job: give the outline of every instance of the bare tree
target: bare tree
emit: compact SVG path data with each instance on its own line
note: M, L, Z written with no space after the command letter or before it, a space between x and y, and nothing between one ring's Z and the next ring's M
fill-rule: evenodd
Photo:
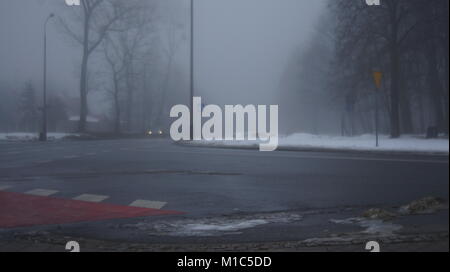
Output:
M112 95L114 99L115 117L115 132L120 132L120 124L122 117L122 108L124 108L126 130L130 132L132 128L134 95L137 89L139 75L140 77L145 75L139 71L138 65L143 56L152 32L152 5L139 0L127 5L136 5L133 10L127 18L122 18L117 24L118 30L109 32L105 40L104 47L104 55L109 68L112 80ZM122 96L125 96L125 104L121 103Z
M86 120L88 112L88 93L87 86L88 64L91 55L103 41L109 31L113 30L117 21L123 18L130 10L127 6L126 1L114 0L81 0L81 8L75 16L75 20L71 22L67 22L61 19L61 24L67 33L82 46L82 55L80 79L80 119L78 128L80 132L86 132Z
M105 43L104 50L104 54L105 58L110 70L110 74L112 78L112 90L108 89L108 93L112 95L113 99L114 117L114 132L118 134L121 132L121 106L120 102L121 90L120 82L121 82L124 76L123 72L125 68L125 64L118 48L111 39L107 39L107 43Z
M37 131L38 123L39 119L38 114L38 103L36 97L36 93L34 87L31 82L28 82L25 87L21 93L18 107L20 115L20 126L24 131L29 132L33 132Z
M358 132L366 133L373 131L373 116L375 109L375 96L381 101L380 117L382 130L390 133L392 137L397 137L402 133L424 132L428 127L448 133L448 11L448 0L384 0L379 7L365 5L365 1L330 0L326 14L327 20L321 20L320 35L314 36L310 46L297 59L300 65L293 67L297 72L288 72L297 76L299 89L303 100L312 101L307 106L314 108L323 103L322 99L332 101L346 112L341 116L352 115L345 118L341 123L346 123L347 131L349 126ZM372 75L374 69L384 71L383 85L379 93L375 92ZM315 96L321 88L326 94L320 97ZM326 32L331 28L331 33Z
M423 8L430 1L414 0L385 0L380 7L372 7L365 5L364 1L357 3L343 0L339 0L332 3L339 18L337 22L339 63L344 63L353 70L353 80L343 79L350 84L357 87L356 93L365 85L359 86L354 84L358 82L370 82L370 72L374 69L382 69L387 72L385 78L389 83L388 111L390 118L390 131L391 137L399 137L401 133L401 124L400 116L402 115L403 125L406 131L410 130L410 111L409 97L406 93L405 74L404 70L406 66L405 56L410 48L410 39L417 31L420 25L424 24L423 18L414 14L414 10L419 6Z
M166 60L166 64L164 72L164 77L161 86L161 93L160 108L158 113L157 122L159 126L162 126L162 116L164 112L165 107L171 79L173 66L175 57L182 43L185 39L185 31L183 23L179 19L175 14L169 13L167 18L163 24L162 35L162 44L164 55Z

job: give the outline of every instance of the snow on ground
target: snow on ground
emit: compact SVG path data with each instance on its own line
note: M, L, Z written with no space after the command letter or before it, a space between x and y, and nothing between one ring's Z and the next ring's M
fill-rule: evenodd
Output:
M171 220L155 222L154 221L146 222L142 222L135 224L126 224L122 226L123 228L136 229L147 232L152 235L185 236L197 236L202 237L213 236L234 235L241 234L243 230L255 228L255 227L268 224L297 222L303 220L302 216L296 213L278 212L280 213L262 214L253 214L228 216L194 219L189 219Z
M17 133L0 133L0 141L33 141L38 140L39 136L38 133L19 133L15 132ZM79 134L67 133L48 133L48 136L47 134L49 140L59 140L69 136L79 136Z
M449 153L449 142L448 138L430 139L426 139L422 136L408 135L403 136L397 139L392 139L388 136L384 135L380 136L379 141L380 144L378 148L375 145L375 135L364 135L352 137L333 136L321 135L316 135L304 133L297 133L287 136L280 136L279 140L278 149L318 149L335 150L378 151L411 152L422 152L427 153L431 152L440 153ZM200 141L195 144L220 147L255 147L260 143L255 141Z

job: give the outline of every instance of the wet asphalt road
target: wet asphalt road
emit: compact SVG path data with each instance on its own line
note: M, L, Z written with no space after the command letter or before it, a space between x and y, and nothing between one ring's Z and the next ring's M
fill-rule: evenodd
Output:
M83 194L91 194L109 196L102 202L123 205L128 205L138 199L165 202L163 209L181 211L186 214L178 218L189 219L247 214L257 214L270 212L345 211L349 208L360 209L381 206L399 206L425 196L437 196L448 200L449 184L448 156L377 155L301 152L259 152L255 150L239 150L191 147L176 144L164 139L142 139L138 140L66 141L44 143L34 142L0 142L0 186L11 192L23 192L39 188L57 191L54 197L71 198ZM113 223L135 223L142 219L101 221L72 224L61 228L69 232L89 235L95 238L103 235L112 238L131 239L127 234L114 230ZM285 225L277 227L273 225L262 231L270 230L271 235L254 235L254 240L272 237L282 239L281 230L289 227ZM315 228L305 226L301 236L313 235ZM300 237L291 231L287 235L289 239ZM26 229L47 229L52 227L40 226ZM448 231L448 214L440 223L446 222ZM164 216L148 220L166 220ZM178 220L176 215L166 219Z

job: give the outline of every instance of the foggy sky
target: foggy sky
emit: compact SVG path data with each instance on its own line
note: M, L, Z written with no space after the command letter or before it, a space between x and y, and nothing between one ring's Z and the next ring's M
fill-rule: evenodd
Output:
M306 44L323 6L323 0L196 0L195 48L195 74L197 95L202 95L207 104L255 104L262 103L271 104L278 91L281 75L293 51L298 47ZM0 0L0 82L11 82L17 86L31 79L40 89L42 79L43 23L46 17L55 7L54 2L43 0ZM48 74L49 80L65 87L65 91L76 97L78 93L78 65L81 52L80 48L63 39L63 35L57 31L55 25L49 24L49 37ZM177 55L179 68L188 75L188 46L184 46ZM185 0L187 8L189 2Z
M263 103L270 104L278 91L281 75L286 67L288 59L292 54L293 50L307 43L324 1L315 0L198 0L196 12L196 57L198 64L196 74L199 88L204 97L208 97L210 93L214 93L213 100L217 100L231 104L246 103L252 104Z
M55 6L52 1L38 0L0 0L0 35L1 39L0 46L0 81L17 83L16 85L30 80L40 88L42 81L43 53L43 24L49 13L55 11ZM62 36L50 22L48 28L48 78L57 85L67 86L67 91L76 91L77 87L76 68L75 63L79 63L80 48L75 48L66 40L64 40Z

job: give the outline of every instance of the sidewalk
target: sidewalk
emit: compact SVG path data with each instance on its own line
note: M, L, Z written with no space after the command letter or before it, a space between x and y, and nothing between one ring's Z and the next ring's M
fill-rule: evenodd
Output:
M379 139L379 147L375 146L375 135L364 135L352 137L347 137L323 135L315 135L303 133L299 133L286 136L280 136L277 150L282 151L302 151L335 152L361 153L382 154L427 155L449 156L449 138L429 139L416 135L406 135L396 139L392 139L385 135L381 135ZM259 141L206 141L186 141L181 143L183 144L204 147L247 149L259 149Z

